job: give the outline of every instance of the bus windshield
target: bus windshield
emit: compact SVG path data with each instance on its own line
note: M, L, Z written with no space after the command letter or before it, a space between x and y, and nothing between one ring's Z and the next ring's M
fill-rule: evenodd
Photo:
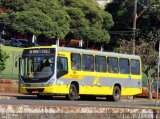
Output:
M42 52L42 49L33 49L35 50L30 51L32 50L27 51L29 50L23 52L21 63L21 71L20 73L23 78L35 78L33 79L47 78L51 77L54 73L55 59L55 52L49 52L52 50L47 49L45 52L44 48ZM34 52L36 53L33 53Z

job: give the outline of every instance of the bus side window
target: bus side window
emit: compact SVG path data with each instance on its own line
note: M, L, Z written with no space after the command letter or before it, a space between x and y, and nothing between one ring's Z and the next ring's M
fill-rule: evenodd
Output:
M81 70L81 55L79 54L72 53L71 56L71 66L72 70Z
M67 58L63 57L58 57L57 60L57 78L58 78L68 73L68 63Z
M98 72L106 72L107 68L106 59L106 57L102 56L95 56L96 70Z
M130 66L129 59L121 58L119 58L119 59L120 73L123 74L130 74Z
M82 70L87 71L94 71L94 56L90 55L83 54L82 57Z
M118 65L118 58L110 57L107 58L108 64L108 72L111 73L118 73L119 72Z

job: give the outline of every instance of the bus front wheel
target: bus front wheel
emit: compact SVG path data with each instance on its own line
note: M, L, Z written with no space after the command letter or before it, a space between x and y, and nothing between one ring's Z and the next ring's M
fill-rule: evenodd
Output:
M76 100L78 94L76 86L73 84L71 84L70 87L69 94L67 96L68 99L74 101L72 100Z

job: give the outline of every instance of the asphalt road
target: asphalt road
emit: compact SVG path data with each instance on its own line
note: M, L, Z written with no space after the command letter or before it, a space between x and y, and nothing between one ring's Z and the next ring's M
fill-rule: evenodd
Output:
M16 97L8 99L0 99L0 104L15 105L32 105L49 106L88 106L105 107L126 107L135 108L133 107L140 108L146 108L155 107L156 104L155 101L151 101L147 100L147 101L139 99L140 100L127 100L122 99L121 101L117 102L106 101L104 98L97 98L97 100L81 100L71 101L67 100L63 97L57 97L41 99L37 99L37 97L35 96L16 96ZM160 106L160 103L158 103L158 106Z

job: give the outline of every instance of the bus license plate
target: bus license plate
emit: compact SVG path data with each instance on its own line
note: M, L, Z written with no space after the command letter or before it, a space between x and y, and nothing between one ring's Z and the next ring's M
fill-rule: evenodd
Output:
M38 94L40 92L36 91L32 91L32 94Z

